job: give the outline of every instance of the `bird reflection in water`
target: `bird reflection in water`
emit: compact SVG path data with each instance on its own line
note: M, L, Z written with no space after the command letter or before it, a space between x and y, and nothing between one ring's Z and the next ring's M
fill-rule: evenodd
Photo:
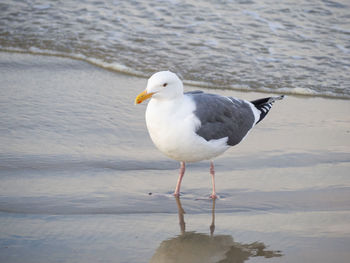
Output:
M174 263L172 262L191 263L243 263L251 257L262 257L269 258L282 256L281 252L279 251L266 250L264 243L258 242L247 244L238 243L234 241L232 235L214 235L215 225L215 199L213 200L212 209L212 221L210 227L210 234L198 233L191 231L189 232L185 230L184 210L181 203L180 198L176 198L178 210L179 222L181 233L180 235L162 242L150 261L152 263Z

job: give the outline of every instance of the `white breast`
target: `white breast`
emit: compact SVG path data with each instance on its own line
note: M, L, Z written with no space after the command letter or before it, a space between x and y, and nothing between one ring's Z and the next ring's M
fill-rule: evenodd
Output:
M179 161L192 162L213 158L227 150L230 147L226 145L227 138L216 140L207 141L203 138L197 135L195 132L200 126L200 121L193 113L196 107L194 102L189 96L184 96L175 100L167 100L151 99L147 107L146 114L146 122L149 133L152 140L158 149L166 155L171 158Z

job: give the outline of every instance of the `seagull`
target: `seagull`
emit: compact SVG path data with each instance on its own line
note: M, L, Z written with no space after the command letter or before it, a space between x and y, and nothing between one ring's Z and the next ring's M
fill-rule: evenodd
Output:
M168 71L161 71L154 74L148 79L146 89L137 96L135 100L135 104L139 104L150 98L145 115L147 128L150 136L153 142L158 149L167 156L180 162L180 170L178 179L174 193L174 196L180 196L180 189L182 180L185 173L185 163L197 162L204 160L210 160L210 173L212 181L212 191L210 198L215 199L218 197L215 189L215 171L213 162L213 158L219 156L231 147L241 142L252 128L262 120L267 114L276 100L281 100L285 96L271 97L250 101L197 91L184 92L183 83L175 73Z

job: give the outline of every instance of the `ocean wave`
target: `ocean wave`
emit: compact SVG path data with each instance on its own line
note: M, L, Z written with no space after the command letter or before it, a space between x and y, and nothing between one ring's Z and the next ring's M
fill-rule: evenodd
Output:
M242 85L236 84L228 86L217 86L212 84L212 83L194 80L188 80L184 79L183 81L185 85L203 88L224 90L227 89L239 91L254 92L269 93L291 95L303 96L312 97L321 97L339 99L343 99L350 100L350 95L334 93L330 91L323 92L319 92L308 88L297 87L291 88L282 88L274 89L266 87L260 86L262 87L253 88L247 85ZM0 44L0 52L5 52L24 53L36 55L53 56L61 57L78 60L84 61L100 68L139 77L149 78L149 74L144 72L139 71L121 64L114 62L107 62L96 58L92 58L82 54L77 54L67 53L32 47L28 49L2 47Z

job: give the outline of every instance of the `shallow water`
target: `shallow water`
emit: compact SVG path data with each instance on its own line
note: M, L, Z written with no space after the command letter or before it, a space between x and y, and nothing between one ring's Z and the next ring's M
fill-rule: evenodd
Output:
M180 205L171 195L177 176L179 164L166 158L154 148L148 136L144 120L145 105L133 105L134 96L146 86L146 79L119 74L70 59L6 53L0 53L0 198L0 262L88 262L172 262L174 253L180 257L182 262L204 262L203 256L211 262L245 262L336 262L347 262L350 255L348 249L350 242L350 178L348 174L350 166L350 129L349 104L347 100L332 100L320 98L302 98L288 97L274 106L268 117L251 132L245 141L216 160L217 190L220 197L215 204L208 198L210 188L209 163L203 162L189 165L184 180ZM239 93L226 90L221 93L252 100L265 95L254 93Z
M347 73L350 69L350 27L349 2L345 0L328 1L278 1L274 0L254 1L214 1L210 0L196 1L161 0L153 1L136 0L128 1L105 1L83 0L77 6L76 1L1 1L0 6L0 49L5 50L18 50L27 52L57 54L84 59L101 66L146 77L156 71L169 69L179 74L189 82L217 88L242 89L246 90L330 96L341 98L350 98L350 79Z

